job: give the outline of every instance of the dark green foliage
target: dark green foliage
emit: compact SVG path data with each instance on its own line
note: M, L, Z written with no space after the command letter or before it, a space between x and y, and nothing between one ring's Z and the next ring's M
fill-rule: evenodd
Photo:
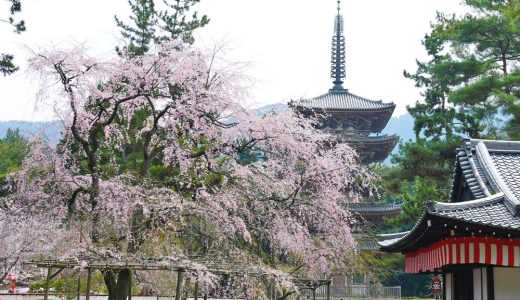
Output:
M430 179L436 182L438 186L445 184L445 178L451 176L455 160L455 149L461 145L461 139L456 136L445 140L435 139L429 140L421 138L414 142L406 142L401 144L398 153L392 157L393 162L399 165L400 169L399 180L414 181L417 176Z
M9 54L0 54L0 73L1 73L5 76L9 75L13 73L19 69L13 62L14 56Z
M154 1L146 0L129 0L128 2L131 8L132 12L130 19L134 24L129 26L116 17L115 18L117 26L121 28L121 35L130 42L129 46L129 50L138 55L142 55L148 51L151 42L155 40L156 27L158 22L157 15L155 8Z
M422 215L425 210L425 204L433 200L437 200L438 201L446 199L445 190L438 187L433 179L416 177L414 181L410 182L406 182L406 185L403 184L401 188L403 204L401 214L392 219L388 220L389 225L409 230Z
M11 2L10 11L10 15L7 20L0 19L0 21L4 22L14 27L14 32L19 34L26 30L25 24L24 20L17 21L14 17L15 14L21 12L21 0L7 0ZM0 72L5 76L9 75L13 73L19 69L13 62L14 56L11 54L0 54Z
M424 99L406 108L415 119L414 128L417 141L401 143L399 153L393 156L393 161L397 166L383 175L385 184L388 190L395 195L402 194L404 199L403 213L389 223L397 226L410 225L417 221L428 201L444 201L448 199L452 174L455 161L455 149L460 146L463 138L519 139L520 111L520 71L519 67L520 51L520 0L466 0L462 2L470 8L471 12L459 17L437 13L437 22L432 25L432 31L425 36L423 44L429 56L429 60L425 62L417 62L417 69L415 73L404 72L404 76L415 81L416 86L423 89L422 95Z
M25 23L23 20L17 21L14 19L14 15L17 13L21 12L21 8L22 8L21 4L21 0L7 0L12 3L11 4L10 9L10 17L9 17L7 22L14 27L14 32L16 33L20 33L26 30Z
M519 73L518 64L520 56L519 0L502 1L486 0L467 0L463 2L473 11L461 17L441 14L437 14L437 23L432 25L432 31L424 37L423 44L431 59L426 62L417 62L418 68L415 74L405 72L405 76L415 81L417 87L424 88L424 102L417 102L415 106L407 108L416 119L415 130L417 135L422 134L427 138L445 137L449 138L453 134L475 138L500 138L507 134L515 140L520 113L515 103L518 102ZM504 115L510 120L506 123L495 121L499 115Z
M397 198L403 202L403 212L395 218L388 220L388 224L399 230L408 230L418 219L424 210L426 203L432 201L444 201L448 199L450 191L452 175L455 159L455 149L461 145L461 138L453 135L449 140L419 138L415 141L409 141L401 144L398 153L392 156L392 160L396 165L377 172L382 175L382 184L386 194L386 199L393 199Z
M511 138L515 138L514 130L510 130L519 122L516 117L519 113L515 104L518 100L519 74L518 64L520 57L520 35L518 17L520 12L517 0L500 1L492 0L466 0L465 4L474 10L461 17L448 16L438 13L437 24L433 25L432 32L426 39L434 37L437 43L437 49L443 53L443 59L430 64L432 69L427 73L436 79L448 89L449 93L448 101L456 111L455 123L460 132L474 138L483 137L497 138L504 129L497 126L493 121L494 117L500 112L507 116L510 120L505 129Z
M21 165L25 157L29 150L29 142L20 134L19 130L13 130L9 129L4 139L0 139L0 180L4 180L8 174L13 172L17 170Z
M66 299L76 299L78 288L78 275L80 278L80 291L82 295L86 295L87 285L87 276L86 272L79 274L75 271L71 271L65 270L56 277L49 281L49 288L55 291L55 293L64 295ZM99 272L93 272L91 279L91 293L98 293L105 294L107 293L107 289L103 282L103 275ZM34 292L43 291L47 280L43 279L42 280L36 281L29 286L29 291ZM134 293L138 292L137 286L132 288Z
M174 12L173 14L166 10L160 12L158 16L162 22L160 26L166 34L159 37L159 40L168 40L176 38L181 38L184 42L192 44L194 41L192 33L196 29L202 27L209 23L209 18L205 15L199 18L196 11L193 13L189 21L186 17L191 7L201 1L199 0L163 0L164 4L168 6L170 10Z
M157 10L154 0L130 0L128 1L132 11L130 18L133 24L128 25L115 16L117 25L121 30L123 37L129 41L128 50L137 55L142 55L148 51L152 43L158 43L178 38L189 44L194 43L193 31L208 24L209 20L206 15L199 17L195 11L189 19L187 16L191 8L201 0L163 0L164 10Z
M8 175L18 170L22 164L25 157L29 151L30 145L28 141L20 134L19 130L13 130L9 129L4 139L0 139L0 197L5 196L8 192L7 179Z

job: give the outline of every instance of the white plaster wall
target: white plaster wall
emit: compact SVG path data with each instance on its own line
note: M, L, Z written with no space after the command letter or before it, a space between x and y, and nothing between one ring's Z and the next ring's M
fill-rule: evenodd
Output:
M495 299L500 300L518 300L520 297L520 268L503 268L495 267L493 271L494 277L494 287Z

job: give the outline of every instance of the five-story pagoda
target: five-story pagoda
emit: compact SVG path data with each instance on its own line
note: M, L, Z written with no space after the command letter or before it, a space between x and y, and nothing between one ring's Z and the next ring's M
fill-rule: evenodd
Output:
M326 93L314 98L294 101L289 104L305 117L314 116L319 117L318 128L335 135L339 142L344 142L356 149L361 161L366 164L382 162L386 159L394 148L398 139L396 135L381 134L388 122L395 108L396 104L370 100L351 93L343 85L346 73L345 64L345 39L343 35L343 18L340 12L340 1L338 1L338 11L335 18L334 35L332 41L331 76L333 80L333 87ZM381 205L374 203L374 199L368 198L360 202L347 204L345 208L353 214L354 220L352 230L359 250L368 251L379 257L379 246L374 235L377 228L384 224L384 217L392 217L398 215L401 211L401 204L391 204ZM400 287L378 287L372 286L372 274L365 274L364 270L358 269L348 276L337 274L332 278L332 296L336 298L345 297L376 297L383 294L390 295L400 295Z
M311 99L305 99L289 104L305 115L316 114L324 117L321 123L322 129L337 136L340 141L348 143L357 150L362 162L367 164L375 162L382 162L387 158L397 143L397 136L380 134L389 120L395 108L395 104L370 100L351 93L343 87L344 79L346 74L345 65L345 39L343 35L343 18L340 12L339 1L338 2L338 13L335 20L335 28L332 43L331 76L334 85L327 93Z

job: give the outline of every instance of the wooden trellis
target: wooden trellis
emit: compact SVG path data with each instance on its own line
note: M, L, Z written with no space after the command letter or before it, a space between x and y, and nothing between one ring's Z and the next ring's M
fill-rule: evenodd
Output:
M48 300L49 286L49 281L65 269L83 268L87 270L87 288L85 300L90 300L91 280L93 270L102 270L107 269L118 270L127 269L131 271L163 270L168 271L177 272L177 282L176 287L175 300L180 300L182 289L182 284L185 272L199 272L200 270L178 262L163 262L154 260L132 261L111 261L84 259L75 260L40 259L26 262L28 264L47 269L47 274L44 293L44 300ZM269 277L268 273L257 269L246 267L241 267L237 264L231 263L211 263L194 261L205 264L206 269L203 270L218 275L233 275L263 278ZM296 278L292 281L301 289L307 289L312 291L313 299L315 299L316 289L322 286L327 286L327 300L330 300L330 293L331 279L323 279L319 280L302 278ZM276 290L273 283L270 293L270 299L276 299ZM196 282L194 289L194 299L198 300L198 282ZM130 272L130 278L128 300L131 300L131 287L132 273ZM207 299L207 294L205 294L203 299ZM79 297L79 287L78 289L78 299Z

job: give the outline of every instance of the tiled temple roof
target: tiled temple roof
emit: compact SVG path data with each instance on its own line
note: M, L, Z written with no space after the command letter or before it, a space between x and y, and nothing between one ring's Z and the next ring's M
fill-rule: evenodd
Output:
M509 236L520 236L520 142L504 141L467 140L461 149L457 149L457 164L455 172L450 203L431 202L421 219L412 230L399 239L395 239L391 242L379 242L383 249L389 251L399 251L427 244L427 239L432 240L444 237L446 230L433 226L432 222L443 222L445 228L448 222L454 226L465 226L467 232L471 228L489 229L494 234L499 231L503 234ZM466 187L468 192L464 192Z
M401 210L402 206L401 204L391 204L381 205L362 203L350 203L347 208L347 210L354 212L363 214L364 213L385 213L399 211Z
M497 170L505 184L515 197L516 199L520 199L520 158L519 154L515 153L499 153L493 152L489 154Z
M385 103L381 101L376 101L367 99L353 94L345 90L330 90L329 92L314 98L301 100L295 103L295 106L312 109L337 110L365 111L378 110L390 110L390 115L395 108L395 103Z
M503 193L499 193L492 196L473 201L469 201L456 203L433 203L427 212L431 215L449 218L475 224L484 225L509 229L520 229L520 217L512 214L505 203L505 201Z
M375 162L383 162L393 150L398 141L398 137L395 135L379 135L375 136L343 136L338 139L341 141L347 143L357 150L362 162L364 163Z
M404 232L402 233L401 233L380 234L373 238L364 238L358 239L357 244L357 249L362 250L379 251L382 245L388 244L403 237L408 232Z
M377 241L373 240L365 240L363 241L358 241L356 245L356 249L358 250L369 251L378 251L380 248L380 246Z
M465 148L457 150L457 164L456 169L454 173L454 177L453 186L460 183L455 179L461 175L463 176L466 183L473 194L474 198L479 199L490 195L485 182L485 178L482 173L482 168L479 162L473 152L474 152L471 148L471 142L468 149ZM454 199L457 195L455 194L456 189L452 187L451 201L454 201Z
M341 139L347 142L358 143L371 143L390 142L394 144L394 146L397 142L398 138L396 135L390 135L382 134L382 135L360 136L349 136Z
M397 241L398 241L403 238L403 237L409 233L409 231L405 231L407 232L392 233L388 234L380 234L377 236L378 240L378 246L379 244L381 248L382 247L392 244Z

